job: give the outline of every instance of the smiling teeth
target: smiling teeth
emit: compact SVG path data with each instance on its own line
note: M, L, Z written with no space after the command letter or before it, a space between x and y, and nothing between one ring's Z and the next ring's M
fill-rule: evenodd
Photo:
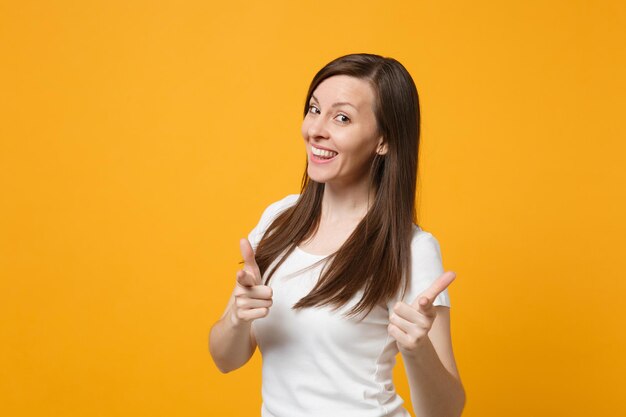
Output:
M313 155L329 158L333 157L338 154L336 153L338 152L324 150L313 147L312 148L311 147Z

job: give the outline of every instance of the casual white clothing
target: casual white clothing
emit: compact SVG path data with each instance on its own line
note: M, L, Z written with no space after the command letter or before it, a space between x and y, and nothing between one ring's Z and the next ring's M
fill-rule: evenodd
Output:
M347 319L342 315L360 300L362 290L347 305L336 311L329 307L314 307L296 311L291 308L296 302L309 293L317 281L324 260L318 266L304 272L291 274L325 258L296 248L274 274L269 283L273 290L273 303L267 316L253 321L252 326L262 357L262 417L410 417L409 413L402 405L404 401L396 392L392 380L392 371L398 349L395 341L388 333L389 315L398 297L389 301L385 308L377 305L360 323L357 318ZM403 301L410 303L443 272L439 243L431 234L414 225L414 233L411 245L412 267L411 284ZM296 202L300 194L292 194L268 206L248 237L255 250L265 231L276 215ZM449 296L446 289L434 300L434 305L450 306Z

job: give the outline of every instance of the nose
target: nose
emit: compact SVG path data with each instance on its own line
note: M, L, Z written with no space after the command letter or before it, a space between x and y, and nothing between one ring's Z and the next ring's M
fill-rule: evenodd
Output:
M319 115L311 120L310 121L307 130L308 137L312 139L328 138L328 131L323 117Z

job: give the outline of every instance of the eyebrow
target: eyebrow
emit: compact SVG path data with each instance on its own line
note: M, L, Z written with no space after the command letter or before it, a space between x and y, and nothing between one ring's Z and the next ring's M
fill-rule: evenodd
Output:
M358 112L358 109L352 104L348 102L335 102L330 108L335 107L343 105L348 105L352 107ZM312 99L313 99L318 102L319 102L317 98L313 95L312 94Z

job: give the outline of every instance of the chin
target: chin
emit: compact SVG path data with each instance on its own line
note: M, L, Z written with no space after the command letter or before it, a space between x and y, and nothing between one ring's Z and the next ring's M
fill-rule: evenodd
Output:
M308 175L310 180L311 180L317 183L321 183L323 184L327 182L327 179L323 177L315 176Z
M318 183L325 183L330 179L326 176L318 174L320 173L313 172L312 173L310 169L308 171L307 169L307 174L310 179Z

